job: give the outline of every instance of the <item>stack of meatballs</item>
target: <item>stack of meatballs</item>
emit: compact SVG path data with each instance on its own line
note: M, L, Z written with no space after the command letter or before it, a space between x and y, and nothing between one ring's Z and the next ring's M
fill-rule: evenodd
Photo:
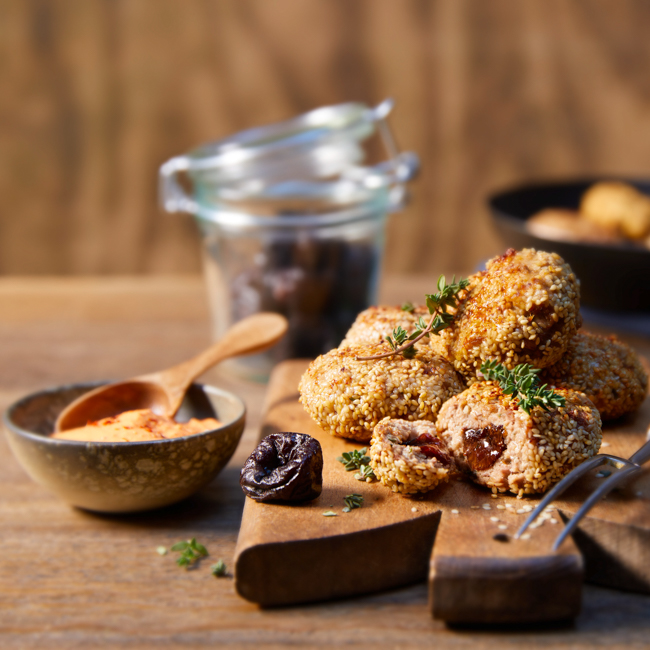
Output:
M495 492L511 492L519 496L546 491L577 465L599 452L602 436L602 420L618 418L638 409L647 394L648 377L634 351L614 337L597 336L580 330L579 281L559 255L530 249L511 250L487 263L486 270L471 277L468 288L462 292L450 327L415 344L416 354L410 359L398 354L378 359L363 360L391 350L384 339L398 326L412 332L421 316L428 317L428 308L371 307L359 315L339 347L312 361L299 386L302 404L320 427L336 436L370 443L370 463L378 479L392 490L406 494L428 491L443 481L463 475ZM486 381L479 369L485 361L496 361L511 370L521 363L540 369L540 379L564 398L564 405L546 410L536 405L528 413L520 407L517 397L504 394L498 382Z

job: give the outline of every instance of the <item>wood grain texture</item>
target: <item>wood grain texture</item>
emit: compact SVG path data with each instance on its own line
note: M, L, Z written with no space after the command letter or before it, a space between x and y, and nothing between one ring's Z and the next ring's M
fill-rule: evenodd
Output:
M133 516L96 516L66 506L30 480L11 455L4 437L0 435L0 520L2 527L2 552L0 556L0 646L5 650L115 648L197 648L224 645L246 648L368 648L470 647L474 650L514 648L589 649L599 645L613 648L646 647L650 632L650 597L586 585L583 589L583 608L574 625L499 629L452 629L430 617L425 583L370 596L302 607L261 609L236 595L231 577L219 581L209 574L209 564L222 557L231 570L244 501L238 482L239 468L257 442L265 386L209 374L207 379L238 393L247 403L249 425L232 462L206 490L175 507ZM15 280L0 279L0 409L30 391L49 385L85 379L116 378L151 371L185 358L208 343L209 327L200 278L187 288L182 310L178 310L179 285L149 284L150 278L20 280L27 300L17 300ZM158 557L154 548L194 536L206 545L212 556L195 571L178 569L172 556ZM418 298L429 279L412 276L406 284L403 278L387 278L385 300L392 302Z
M189 217L164 216L156 206L156 174L160 163L197 145L249 127L283 119L318 106L352 100L375 103L390 95L398 102L391 122L401 147L420 153L423 173L413 187L413 201L406 211L390 220L386 264L388 271L422 272L441 267L463 274L502 249L489 224L483 203L486 193L517 181L582 174L649 174L645 134L650 128L650 39L650 7L645 0L490 0L272 0L29 0L2 0L0 8L0 273L92 273L194 272L200 267L198 236Z

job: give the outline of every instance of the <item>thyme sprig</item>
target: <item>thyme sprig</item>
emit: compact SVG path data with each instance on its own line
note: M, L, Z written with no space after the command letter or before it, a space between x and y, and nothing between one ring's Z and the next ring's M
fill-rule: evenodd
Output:
M213 564L210 568L212 575L216 577L222 577L227 576L227 567L223 559L218 559L217 563Z
M467 288L470 280L462 279L457 283L454 276L451 283L447 285L445 275L440 275L437 284L438 293L426 295L426 304L431 317L428 323L423 317L419 318L414 331L410 334L400 326L394 329L391 336L387 336L386 340L392 350L382 354L365 357L357 357L357 360L371 360L384 358L397 354L401 354L406 358L412 358L416 355L415 343L432 334L436 334L450 326L455 316L447 311L448 307L457 308L460 292ZM411 309L402 308L406 311L411 311Z
M362 495L358 494L351 494L344 497L344 501L346 505L342 510L346 513L350 512L353 509L360 508L362 505L364 499Z
M171 551L182 553L176 561L177 565L187 568L209 554L205 546L197 542L196 537L190 540L178 542L171 547Z
M355 473L354 478L361 481L371 482L377 478L371 466L369 465L362 465L359 472Z
M371 458L365 454L368 452L366 447L359 450L355 449L349 452L343 452L342 456L337 457L338 461L343 464L346 471L360 470L354 476L357 480L370 482L368 481L377 480L375 475L369 464Z
M355 449L349 452L343 452L341 456L337 457L337 460L344 465L346 471L352 471L360 468L364 465L368 465L370 461L370 457L366 455L367 448L365 447L359 450Z
M541 385L538 376L540 370L532 367L528 364L518 364L513 370L509 370L502 364L494 360L488 360L483 363L480 370L486 379L498 382L504 393L517 398L520 407L529 415L532 408L539 406L546 411L565 406L566 401L564 397L556 393L545 384Z

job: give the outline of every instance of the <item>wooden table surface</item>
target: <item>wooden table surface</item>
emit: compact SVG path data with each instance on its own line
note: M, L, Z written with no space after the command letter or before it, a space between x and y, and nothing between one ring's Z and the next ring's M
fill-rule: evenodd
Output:
M13 457L4 438L0 438L0 648L14 648L203 647L207 646L264 647L455 647L646 647L650 642L650 597L585 586L583 612L573 625L530 629L451 629L429 617L425 584L340 602L263 611L235 595L232 577L214 578L209 565L221 558L231 567L244 499L238 484L239 467L255 445L266 387L224 375L215 369L202 378L237 392L248 404L248 423L241 443L229 466L204 491L180 504L155 512L125 516L101 516L68 507L29 479ZM0 279L0 407L30 391L58 383L129 376L165 367L196 353L209 343L207 307L200 276L100 279ZM191 571L177 567L171 554L160 557L155 549L193 536L207 546L211 556ZM387 277L382 297L386 303L418 298L433 284L434 277ZM643 353L650 356L650 339L625 337ZM361 557L341 559L341 572L347 562L364 562Z

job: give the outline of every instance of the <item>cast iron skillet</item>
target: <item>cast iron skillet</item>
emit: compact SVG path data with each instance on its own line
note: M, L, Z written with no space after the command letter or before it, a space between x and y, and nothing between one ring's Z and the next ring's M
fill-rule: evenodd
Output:
M582 195L593 183L603 180L621 180L650 195L650 181L610 178L585 179L576 181L545 183L524 185L496 193L487 199L496 228L507 246L518 249L527 247L556 252L568 262L581 282L581 303L592 308L622 311L650 312L650 251L635 245L606 245L563 242L541 238L528 232L525 227L526 220L541 209L555 207L577 209Z

